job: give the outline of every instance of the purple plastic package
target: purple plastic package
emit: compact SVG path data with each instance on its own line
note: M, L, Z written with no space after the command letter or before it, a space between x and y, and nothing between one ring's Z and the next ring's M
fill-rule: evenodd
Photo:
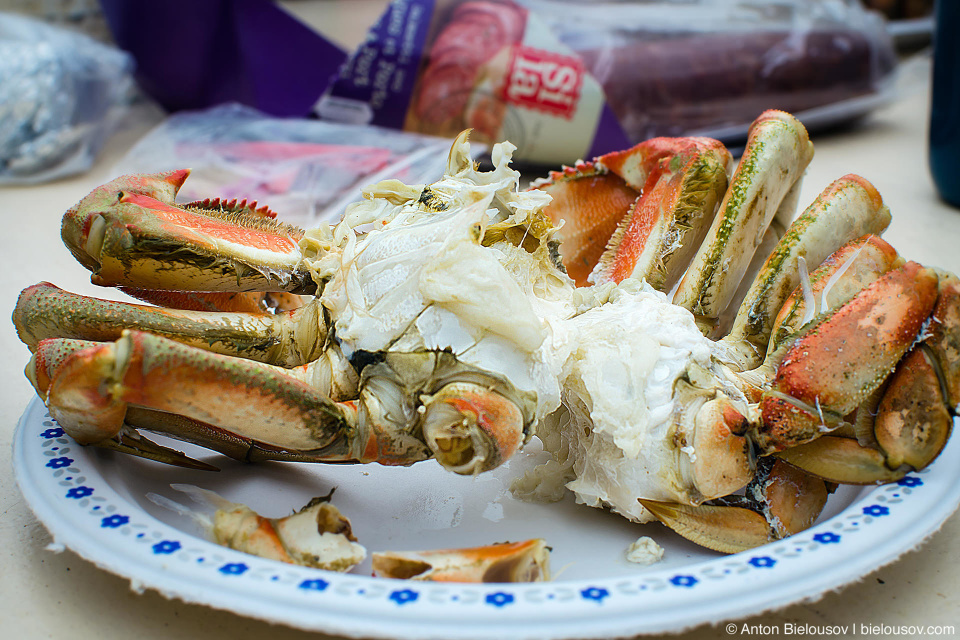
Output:
M518 146L517 159L538 163L553 163L560 159L568 161L625 146L628 142L604 100L602 88L587 72L579 57L551 33L544 23L519 4L508 0L395 0L371 29L365 42L351 56L316 108L324 119L402 128L451 138L467 127L473 129L472 139L487 143L508 139Z
M831 125L863 115L886 100L896 59L881 19L854 3L819 0L649 0L642 2L562 0L394 0L345 64L315 109L325 119L392 127L450 137L470 127L473 139L488 143L508 139L518 147L515 159L540 164L570 163L657 136L708 135L734 143L745 138L749 123L769 107L791 111L809 126Z
M136 77L143 89L169 111L200 108L233 102L247 105L274 116L307 116L346 58L347 53L289 14L270 0L174 0L100 0L117 45L136 59Z

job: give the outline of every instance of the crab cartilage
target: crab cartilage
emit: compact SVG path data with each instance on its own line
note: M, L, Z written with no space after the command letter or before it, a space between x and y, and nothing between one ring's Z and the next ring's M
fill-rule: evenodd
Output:
M174 204L175 194L190 172L182 171L151 176L124 176L98 188L65 214L62 227L62 239L81 263L93 272L91 281L104 286L119 285L149 289L216 291L285 291L299 293L313 293L317 286L303 267L299 244L304 232L296 227L277 222L260 211L245 205L233 207L219 201L201 201L180 207Z
M265 518L245 505L229 501L214 492L191 485L171 483L171 487L188 495L202 507L203 511L194 510L157 493L148 493L147 498L156 504L194 520L214 542L238 551L282 562L341 572L347 571L365 559L366 551L357 541L350 522L329 500L330 496L314 498L305 506L291 515L280 518Z
M801 282L797 260L805 260L807 268L813 270L843 245L869 234L880 235L890 223L890 214L876 190L871 184L859 176L847 175L830 184L790 227L767 259L742 302L730 333L719 342L735 353L735 360L741 370L753 369L762 362L773 330L774 322L790 295Z
M134 327L217 353L244 357L263 362L291 367L318 359L326 348L327 329L322 309L318 303L311 302L296 310L280 313L211 312L183 310L106 300L74 294L45 282L24 289L19 298L13 316L21 340L33 350L42 339L55 337L105 341L118 339L125 328Z
M544 540L539 538L518 542L507 542L472 548L414 552L376 552L371 555L374 575L378 577L440 582L487 583L506 583L550 581L549 550Z
M779 111L766 111L751 125L747 145L704 243L700 246L672 301L696 314L702 330L709 332L733 296L757 246L787 195L802 176L813 155L813 148L805 128L795 117Z

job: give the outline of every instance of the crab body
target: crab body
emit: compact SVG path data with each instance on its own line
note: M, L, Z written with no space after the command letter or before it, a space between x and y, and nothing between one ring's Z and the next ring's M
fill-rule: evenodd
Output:
M27 373L57 419L78 441L185 465L201 464L144 439L135 429L154 430L203 444L236 458L407 464L432 457L456 473L476 474L499 465L536 434L555 458L515 484L517 494L552 499L565 487L587 504L608 507L637 522L656 518L699 543L725 551L747 548L809 526L825 502L826 481L883 482L930 463L949 435L958 386L956 278L906 262L876 236L890 220L876 190L860 177L846 176L830 187L785 231L812 148L802 125L786 113L766 112L757 121L735 174L726 148L708 139L660 139L560 171L522 192L507 142L493 148L494 171L481 172L471 162L465 133L453 144L444 180L425 187L386 181L371 186L338 224L305 231L272 222L271 211L241 202L172 203L186 172L119 179L93 192L65 216L63 238L99 284L115 285L146 299L189 308L174 309L82 299L45 284L24 290L14 315L21 337L35 352ZM775 242L767 259L750 261L755 248ZM161 296L149 290L159 288L182 292Z

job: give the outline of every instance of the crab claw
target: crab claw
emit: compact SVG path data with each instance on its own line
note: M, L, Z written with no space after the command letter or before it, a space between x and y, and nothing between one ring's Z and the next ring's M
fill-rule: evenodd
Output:
M166 173L124 176L94 190L63 216L62 238L75 257L93 273L92 282L99 285L154 289L205 291L285 291L297 293L314 293L316 285L300 264L302 256L298 244L303 235L302 230L275 221L273 212L245 201L204 200L179 206L174 204L175 195L189 174L187 170Z
M639 499L640 503L660 521L682 536L702 546L725 553L737 553L791 535L810 527L819 515L826 503L828 491L823 481L800 471L781 461L768 459L758 469L757 476L746 489L744 496L735 496L709 504L696 506Z
M683 537L701 546L724 553L734 553L753 548L774 540L770 526L762 514L745 507L710 505L693 506L682 504L639 499L640 503L662 523Z

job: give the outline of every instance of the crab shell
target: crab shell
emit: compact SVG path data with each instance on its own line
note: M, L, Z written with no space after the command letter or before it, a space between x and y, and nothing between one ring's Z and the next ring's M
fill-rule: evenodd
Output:
M802 174L813 153L804 127L790 115L768 111L755 122L737 172L728 177L729 155L715 140L662 138L557 173L523 193L506 143L494 147L494 172L479 172L470 161L464 134L454 143L444 180L424 188L387 180L369 188L340 224L306 232L271 221L269 212L248 203L209 201L178 206L173 199L187 172L119 179L96 190L65 215L63 238L100 285L197 291L317 293L317 298L291 311L218 315L80 299L42 284L24 291L14 315L21 336L36 352L27 372L57 419L79 441L182 464L192 463L134 434L130 427L153 429L205 444L237 458L408 464L430 457L459 473L478 473L501 463L535 432L557 456L552 468L586 503L605 505L639 521L655 516L678 530L698 531L698 542L727 550L784 535L756 501L744 506L705 504L757 481L776 487L803 486L777 467L756 470L756 456L773 456L829 480L872 482L892 480L935 459L949 432L955 397L944 400L941 390L956 387L956 279L902 260L872 236L887 226L889 214L869 182L848 176L834 183L784 234L743 293L752 252L779 222L791 219ZM761 516L746 541L730 545L728 514ZM575 231L617 211L633 192L636 200L579 241ZM726 338L725 317L744 295ZM922 403L910 407L904 398L921 390ZM829 259L836 249L856 253L841 261ZM807 277L803 262L825 265ZM576 291L575 279L595 284ZM556 263L562 256L574 280ZM632 479L611 489L612 478ZM124 331L131 324L152 333ZM672 298L661 290L676 282Z

